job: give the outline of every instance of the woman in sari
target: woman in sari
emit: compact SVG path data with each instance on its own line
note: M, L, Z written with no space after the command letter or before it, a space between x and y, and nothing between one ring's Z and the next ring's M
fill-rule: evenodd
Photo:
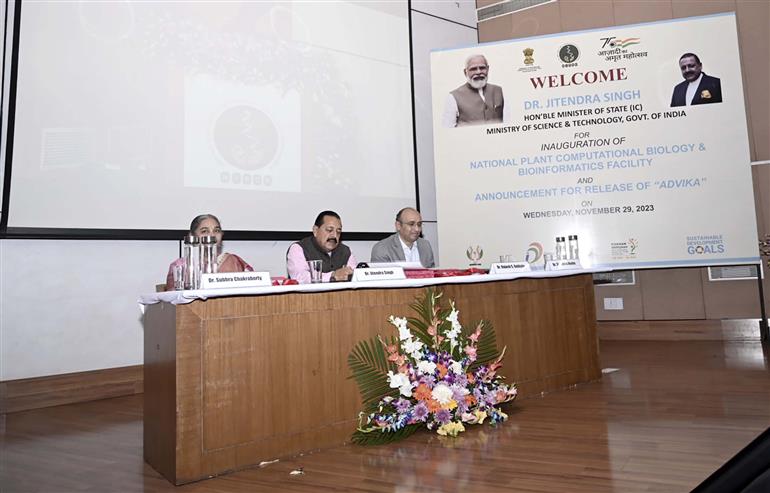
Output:
M197 237L210 236L216 237L217 259L218 268L216 272L238 272L253 271L252 267L237 255L230 253L226 253L222 251L222 243L223 233L220 222L217 217L211 214L203 214L194 218L190 225L189 234ZM174 290L174 269L184 265L184 258L179 258L171 264L167 275L166 290Z

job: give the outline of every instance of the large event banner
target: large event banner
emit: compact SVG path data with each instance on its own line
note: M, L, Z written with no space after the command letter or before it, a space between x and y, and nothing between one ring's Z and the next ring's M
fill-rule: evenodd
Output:
M735 17L733 13L557 34L431 53L438 226L441 266L467 265L470 259L487 265L505 254L539 265L544 253L555 252L556 238L577 235L582 266L622 268L758 263L757 235L744 100Z

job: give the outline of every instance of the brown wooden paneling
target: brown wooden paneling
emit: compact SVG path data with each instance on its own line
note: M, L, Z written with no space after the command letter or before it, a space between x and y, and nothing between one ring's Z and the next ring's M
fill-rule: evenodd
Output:
M660 20L671 19L673 15L671 0L612 0L607 7L613 9L616 25L622 25L656 21Z
M535 7L485 21L478 24L480 42L486 42L529 37L534 36L553 33L562 31L558 2Z
M168 383L174 355L176 393L172 401L169 383L146 386L146 399L155 405L145 413L146 433L166 433L161 439L155 438L145 458L176 485L296 453L345 443L353 430L361 404L357 388L348 377L347 356L357 342L380 334L389 335L395 330L386 322L389 315L411 316L410 305L423 289L371 289L261 296L218 298L179 306L155 305L148 307L145 323L145 349L155 361L147 366L147 378ZM464 324L483 317L493 322L500 347L507 346L503 375L520 385L520 396L552 391L600 377L592 279L590 274L552 279L535 279L441 286L445 296L456 300ZM169 422L175 412L176 427Z
M497 3L499 3L499 0L476 0L476 9L480 8Z
M752 146L751 157L753 161L763 161L770 160L770 104L770 36L770 2L753 0L737 0L736 4L739 44L740 42L744 87L747 98L747 115Z
M706 1L700 0L671 0L672 14L673 18L693 17L726 12L733 12L737 9L735 0L710 0Z
M563 0L558 3L560 14L562 31L574 31L615 25L613 10L608 4L606 0Z
M770 164L752 165L753 186L754 190L757 218L758 234L762 237L770 233Z
M0 414L47 407L116 397L135 394L143 392L142 365L131 366L24 379L12 380L0 382Z

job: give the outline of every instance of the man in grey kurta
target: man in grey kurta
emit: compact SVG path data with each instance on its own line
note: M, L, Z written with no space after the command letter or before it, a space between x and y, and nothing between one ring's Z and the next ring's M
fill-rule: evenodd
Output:
M430 268L434 267L435 263L431 246L428 241L420 237L422 230L422 219L420 214L416 209L410 207L402 209L397 215L395 224L396 233L380 241L374 245L371 255L371 261L380 263L393 262L419 262L423 267Z
M446 127L450 127L490 123L499 123L504 121L504 101L502 87L487 83L489 68L486 58L482 55L473 55L467 58L463 72L467 79L465 84L450 92L446 100L442 123Z

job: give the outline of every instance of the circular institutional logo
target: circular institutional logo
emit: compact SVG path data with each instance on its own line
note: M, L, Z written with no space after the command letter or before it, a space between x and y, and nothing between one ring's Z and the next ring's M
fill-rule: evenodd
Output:
M542 258L543 254L543 247L541 243L537 242L531 242L527 250L525 259L530 265L535 263Z
M571 44L566 44L559 49L558 55L560 60L565 63L572 63L576 61L579 57L579 50L575 45Z
M279 147L279 136L277 128L271 118L261 110L248 105L239 105L227 109L221 113L214 123L213 130L213 138L216 149L225 161L231 165L243 170L255 170L263 168L271 163L277 155Z

